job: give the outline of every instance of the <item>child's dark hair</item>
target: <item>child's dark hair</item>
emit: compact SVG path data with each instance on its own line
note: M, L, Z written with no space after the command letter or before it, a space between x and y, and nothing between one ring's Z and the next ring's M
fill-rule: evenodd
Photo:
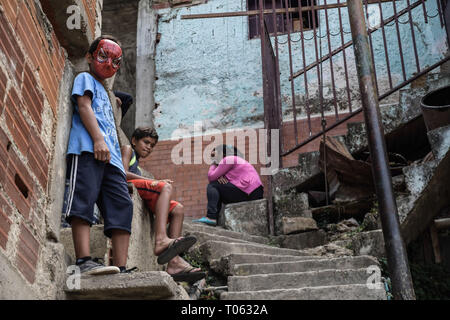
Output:
M222 148L224 157L227 156L237 156L239 155L239 151L238 150L235 146L227 145L223 145Z
M156 140L154 141L157 142L158 142L159 137L156 130L154 128L148 127L140 127L136 128L132 135L132 138L135 138L135 140L139 140L144 138L146 137L150 137Z
M105 39L110 40L116 43L120 46L121 46L120 42L114 37L109 35L102 35L94 40L91 44L89 48L88 53L92 54L96 51L99 44L101 40Z

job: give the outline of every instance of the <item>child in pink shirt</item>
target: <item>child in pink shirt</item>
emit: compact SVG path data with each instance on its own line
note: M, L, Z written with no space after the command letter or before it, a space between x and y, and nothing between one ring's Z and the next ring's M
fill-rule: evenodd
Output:
M208 177L209 183L207 187L207 196L208 200L207 211L207 216L193 221L215 226L217 223L217 218L223 203L227 204L232 203L262 199L264 191L260 177L254 167L240 156L238 150L234 147L223 145L217 147L212 151L211 156L214 161L209 170Z

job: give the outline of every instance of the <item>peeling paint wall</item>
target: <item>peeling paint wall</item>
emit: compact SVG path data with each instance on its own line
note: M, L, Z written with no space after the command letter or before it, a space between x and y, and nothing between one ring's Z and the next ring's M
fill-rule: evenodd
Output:
M158 10L159 15L158 32L162 35L156 51L156 80L155 98L158 108L154 111L155 123L162 140L170 139L174 130L181 128L193 133L194 121L202 121L204 131L211 129L221 129L263 126L263 114L261 56L260 39L248 40L248 17L240 17L188 20L182 20L180 15L207 13L246 11L246 0L211 0L203 5ZM424 22L422 5L413 10L413 22L421 69L438 61L446 51L445 32L441 27L435 1L427 1L428 23ZM279 48L283 109L285 120L292 117L291 86L289 80L289 61L287 36L279 36ZM316 30L321 39L319 43L323 55L329 52L325 14L328 14L331 49L335 49L341 45L339 30L338 9L331 9L326 12L322 10L319 15L320 29ZM386 76L387 66L383 46L382 31L372 33L372 39L380 94L390 87ZM394 87L403 78L395 26L392 22L385 28L389 52L389 65L393 74ZM408 14L401 16L399 25L405 61L406 76L412 75L416 71ZM342 53L333 56L333 64L339 110L348 110ZM359 90L353 58L353 46L345 50L349 70L352 105L355 109L360 106L357 97ZM333 113L331 78L330 61L323 63L325 107L328 113ZM303 68L300 33L296 33L292 36L293 72ZM317 73L315 68L307 74L311 107L317 113ZM296 106L301 117L305 115L304 96L304 76L295 79ZM316 60L316 53L314 49L313 31L306 31L304 35L305 40L306 66ZM374 27L380 23L380 11L377 4L368 6L369 26ZM343 19L344 43L352 38L346 10L342 9ZM382 7L383 18L393 16L392 3L385 3ZM397 12L406 7L407 1L396 1ZM395 102L395 96L390 102Z

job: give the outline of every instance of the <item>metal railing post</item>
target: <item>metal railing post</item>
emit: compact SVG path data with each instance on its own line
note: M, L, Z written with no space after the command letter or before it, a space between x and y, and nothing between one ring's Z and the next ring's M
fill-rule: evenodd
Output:
M386 251L394 298L400 300L415 300L415 295L405 246L400 233L400 225L392 185L392 179L388 162L383 130L380 113L374 73L374 67L369 46L367 29L361 0L347 0L348 8L355 55L361 98L369 144L369 149L372 160L372 170L375 188L379 204L379 208Z

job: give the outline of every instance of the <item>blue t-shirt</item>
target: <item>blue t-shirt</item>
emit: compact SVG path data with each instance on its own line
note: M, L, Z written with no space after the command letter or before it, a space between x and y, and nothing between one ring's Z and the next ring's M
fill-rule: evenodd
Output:
M80 116L77 103L77 96L82 96L86 94L90 96L92 100L92 107L100 129L104 137L110 152L111 156L110 164L114 165L120 169L125 173L123 166L120 148L116 130L112 108L108 95L102 84L87 72L80 74L75 78L71 97L74 107L74 111L73 115L68 147L67 154L80 154L83 152L89 152L93 153L93 142L91 137L82 122Z

